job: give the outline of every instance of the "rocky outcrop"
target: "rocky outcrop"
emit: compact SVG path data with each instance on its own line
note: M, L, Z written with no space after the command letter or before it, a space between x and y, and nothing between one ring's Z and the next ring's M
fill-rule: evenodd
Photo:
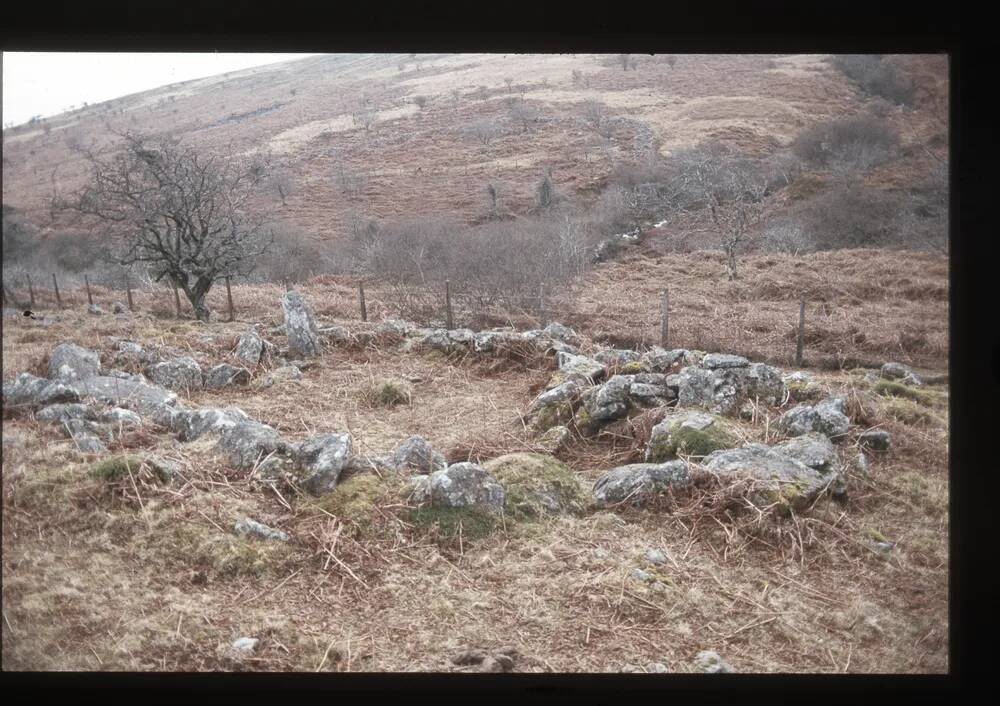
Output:
M276 430L271 427L255 421L245 421L224 429L215 447L217 451L224 455L228 463L234 468L242 470L251 469L270 454L288 450L287 444L281 440Z
M209 389L214 389L236 385L245 385L249 383L250 379L250 372L245 368L241 368L223 363L213 367L204 375L204 386Z
M705 469L720 477L747 478L757 482L759 489L752 494L762 504L776 503L797 510L805 507L832 482L833 478L776 449L760 444L750 444L740 448L717 451L705 457L702 464Z

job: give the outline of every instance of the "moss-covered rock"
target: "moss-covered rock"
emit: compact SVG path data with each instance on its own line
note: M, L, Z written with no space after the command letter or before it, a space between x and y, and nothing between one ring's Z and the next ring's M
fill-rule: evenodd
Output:
M645 461L652 463L659 463L682 456L703 457L716 450L732 448L740 443L735 428L729 423L717 416L699 412L680 412L667 417L653 428L646 452Z
M511 516L531 518L566 512L575 513L583 510L587 501L583 486L570 468L552 456L534 453L511 453L484 462L483 467L495 477L504 488L507 498L506 510Z
M94 464L89 470L92 477L108 482L114 482L132 476L138 476L141 471L147 469L157 481L166 483L170 481L170 473L166 465L153 460L131 455L121 455L108 458Z
M373 528L373 520L379 518L379 507L398 503L405 494L405 484L402 478L394 474L382 476L366 473L358 473L338 484L333 491L316 500L306 501L306 509L318 508L317 512L329 513L355 529L363 531Z
M924 390L897 382L883 379L878 381L873 385L872 389L881 396L903 398L908 399L926 406L931 406L940 401L948 399L942 393L935 391Z

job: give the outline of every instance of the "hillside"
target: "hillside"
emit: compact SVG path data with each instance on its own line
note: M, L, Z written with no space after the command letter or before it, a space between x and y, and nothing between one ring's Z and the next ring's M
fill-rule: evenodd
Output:
M869 100L821 55L718 55L634 56L635 67L623 71L615 55L421 55L383 54L316 57L182 83L86 107L30 125L4 131L4 204L27 211L39 226L48 226L48 197L80 185L83 163L72 147L102 150L119 130L170 131L205 149L270 150L293 178L284 204L274 195L270 214L313 238L335 242L345 236L345 220L351 213L378 220L445 215L472 224L486 212L486 184L496 184L505 207L516 215L530 210L539 178L549 170L558 191L583 206L595 200L615 164L642 160L653 150L662 154L709 139L721 139L749 153L764 155L784 148L802 128L829 118L859 112ZM887 118L902 134L901 158L872 176L873 181L899 186L915 182L929 169L946 133L947 76L945 56L898 57L920 86L914 111L891 111ZM605 138L586 125L587 100L601 103L609 119ZM505 99L522 95L533 121L520 124L511 117ZM468 127L490 120L501 133L486 146L467 131ZM367 131L354 117L365 110L374 121Z

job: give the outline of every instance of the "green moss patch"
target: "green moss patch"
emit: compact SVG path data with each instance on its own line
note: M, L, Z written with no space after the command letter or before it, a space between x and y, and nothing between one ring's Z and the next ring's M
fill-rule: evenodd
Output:
M434 532L440 539L457 540L460 535L463 541L479 539L488 536L502 525L502 521L498 514L482 508L473 506L457 508L425 506L412 510L409 514L409 521L420 530Z
M130 455L123 455L107 458L93 465L90 469L90 476L108 482L114 482L130 477L137 477L141 469L145 468L149 470L156 479L161 482L169 482L169 476L166 471L155 464L148 463L141 457Z
M565 464L551 456L534 453L511 453L484 462L483 467L495 477L505 490L507 498L506 506L509 514L515 519L537 518L547 514L556 514L560 512L579 513L585 508L587 499L582 485L572 470Z
M311 508L318 513L324 512L335 516L343 522L358 530L370 530L383 518L378 508L399 503L403 493L404 483L400 477L393 475L379 476L373 473L358 473L337 485L333 491L317 499L307 500L305 507L307 511Z
M931 406L947 401L947 395L938 391L930 391L888 380L880 380L873 385L873 391L882 396L908 399L926 406Z
M943 425L943 421L938 416L921 405L909 399L897 398L892 398L883 404L883 408L886 414L897 421L911 425Z

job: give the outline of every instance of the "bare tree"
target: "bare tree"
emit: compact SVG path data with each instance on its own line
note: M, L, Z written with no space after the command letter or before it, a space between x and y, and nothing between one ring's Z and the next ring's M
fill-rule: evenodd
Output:
M602 103L594 99L590 99L584 103L584 121L590 126L601 136L607 138L613 133L612 125L605 108Z
M226 275L249 275L256 258L269 250L274 236L265 226L264 218L252 207L252 197L265 185L271 168L265 156L243 157L233 153L206 155L203 150L184 146L172 140L125 133L123 149L105 160L87 152L86 156L91 172L89 183L64 206L102 226L107 246L105 255L122 266L140 263L149 266L156 282L166 277L185 293L200 321L209 321L210 312L204 300L216 280Z
M413 98L414 103L418 106L419 109L423 110L427 104L428 100L427 96L422 95L418 95Z
M754 228L763 218L767 179L756 165L721 145L710 145L681 152L676 158L678 170L676 186L688 197L707 209L727 257L728 276L731 281L737 279L737 254L750 240Z
M500 128L496 121L491 119L484 119L471 123L464 131L478 140L483 144L484 148L488 148L490 143L500 134Z
M522 132L527 132L530 126L538 120L541 114L540 108L521 99L516 101L509 108L510 117L516 122L520 124Z
M623 71L627 71L629 66L630 58L630 54L624 53L618 55L618 59L621 65L622 65Z
M376 121L377 117L377 112L372 106L365 104L351 114L353 123L356 127L362 127L366 133L370 132Z
M495 185L491 183L487 185L487 193L490 203L489 214L490 218L496 218L498 211L498 193Z
M549 209L553 204L555 200L555 192L554 185L551 178L551 171L548 171L540 181L536 188L536 198L538 209L542 211Z
M508 93L511 92L512 88L513 80L511 77L506 77L503 79L507 89Z

